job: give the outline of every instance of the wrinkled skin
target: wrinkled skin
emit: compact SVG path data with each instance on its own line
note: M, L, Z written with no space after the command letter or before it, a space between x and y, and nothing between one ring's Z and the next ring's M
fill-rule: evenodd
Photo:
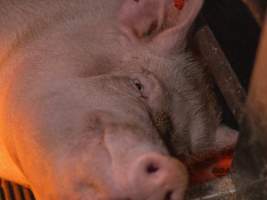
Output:
M49 0L45 1L31 0L20 1L16 0L0 0L0 92L0 176L30 186L39 200L160 200L168 199L182 200L188 183L187 171L183 163L169 155L169 149L175 154L188 157L214 149L219 149L233 143L232 136L217 137L217 133L228 133L232 130L219 126L219 117L214 99L211 93L202 68L188 55L183 50L186 43L186 35L202 5L202 0L188 0L183 10L177 11L169 0L114 0L110 1L100 0L79 0L75 1L65 0Z

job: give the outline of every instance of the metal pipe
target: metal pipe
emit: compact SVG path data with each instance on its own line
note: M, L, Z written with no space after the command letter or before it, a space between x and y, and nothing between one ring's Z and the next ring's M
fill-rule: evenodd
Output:
M25 200L34 200L34 198L30 190L26 188L23 188L23 192Z
M1 181L1 186L3 190L4 196L6 200L14 200L13 195L13 193L11 185L8 181L3 181L5 180Z
M14 196L15 200L24 200L21 188L22 187L18 185L14 183L13 182L12 186L14 194Z
M246 97L246 93L240 83L237 77L225 55L215 37L210 29L207 24L206 25L203 19L202 20L203 25L198 29L195 35L194 39L194 43L196 44L198 48L202 58L207 65L208 69L211 73L216 83L223 95L226 101L228 106L233 114L237 122L241 123L243 115L243 110Z

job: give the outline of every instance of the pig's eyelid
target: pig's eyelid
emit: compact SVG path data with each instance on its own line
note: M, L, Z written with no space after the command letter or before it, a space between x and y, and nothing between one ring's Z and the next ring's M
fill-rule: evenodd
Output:
M138 90L142 92L144 89L144 87L142 83L137 79L133 79L132 81L134 85Z
M131 84L132 82L133 88L134 86L136 90L140 93L140 97L143 99L147 99L147 96L143 94L145 93L144 89L145 90L144 86L139 79L131 79Z

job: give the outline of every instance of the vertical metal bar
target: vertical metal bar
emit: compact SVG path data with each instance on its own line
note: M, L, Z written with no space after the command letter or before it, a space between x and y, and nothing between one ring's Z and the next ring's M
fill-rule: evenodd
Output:
M0 179L0 200L35 200L34 196L30 190L31 189L26 188L14 183Z
M4 195L6 200L14 200L14 198L12 188L9 182L8 181L4 181L4 179L1 184L3 189Z
M267 199L267 18L266 18L258 53L257 58L251 82L247 103L246 117L242 123L240 138L237 147L236 153L233 164L234 176L233 176L235 184L238 189L238 199L243 200L260 200Z
M2 181L0 178L0 200L5 200L4 193L2 186Z
M33 196L30 190L26 188L23 188L24 199L27 200L34 200Z
M12 184L12 186L14 194L15 200L24 200L22 191L20 190L20 186L16 184Z
M0 188L0 200L5 200L4 194L2 188Z
M253 73L252 80L250 88L249 101L249 105L255 107L255 106L259 106L261 105L264 112L264 114L267 114L267 93L266 95L267 89L267 39L267 17L266 19L265 26L263 31L258 53L257 58L255 69ZM256 103L256 105L253 104Z

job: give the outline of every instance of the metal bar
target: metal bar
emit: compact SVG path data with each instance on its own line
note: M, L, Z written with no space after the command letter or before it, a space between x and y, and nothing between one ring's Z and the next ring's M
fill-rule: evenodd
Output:
M215 37L202 17L194 38L194 47L197 48L197 53L200 57L206 64L209 70L226 101L228 106L233 114L237 122L240 124L242 121L244 113L244 106L246 97L246 93L240 83L236 75L231 66ZM206 184L200 185L199 187L190 189L188 199L195 200L208 200L237 199L236 196L237 188L232 184L232 180L231 175L220 179Z
M8 181L4 181L4 179L1 183L4 194L5 199L8 200L14 200L13 193L13 191L11 185Z
M18 185L14 183L13 182L12 186L14 194L15 200L24 200L22 192L19 185Z
M15 183L11 183L11 182L0 179L0 200L35 200L35 199L32 193L29 188L23 187Z
M262 109L263 114L267 114L267 94L266 96L267 88L267 78L266 80L267 72L267 57L266 59L267 51L267 18L266 16L265 26L263 30L262 36L261 39L256 62L254 71L252 76L252 80L251 82L249 98L248 99L249 105L254 107L257 106L262 106L263 111ZM256 105L253 104L256 103ZM252 105L250 104L253 103Z
M0 189L0 200L5 200L4 193L1 187Z
M265 10L266 10L267 2L266 0L242 0L242 1L248 8L250 10L256 21L260 26L262 26L264 22Z
M30 190L26 188L23 188L23 192L25 200L34 200L34 198Z
M236 120L240 123L242 119L244 111L243 111L246 94L239 81L224 53L220 47L215 37L210 29L207 24L203 24L196 33L194 38L194 42L199 50L202 58L203 58L207 65L209 70L214 78L227 103L228 106L232 112Z
M233 169L235 173L233 181L234 180L236 187L240 188L240 192L238 192L238 199L243 200L258 200L267 199L267 77L267 58L266 54L267 50L267 18L266 18L256 62L246 105L247 105L246 116L242 122L240 139L237 146L236 153L233 164ZM253 186L247 189L247 185Z
M2 190L2 181L0 178L0 200L5 200L3 188Z

